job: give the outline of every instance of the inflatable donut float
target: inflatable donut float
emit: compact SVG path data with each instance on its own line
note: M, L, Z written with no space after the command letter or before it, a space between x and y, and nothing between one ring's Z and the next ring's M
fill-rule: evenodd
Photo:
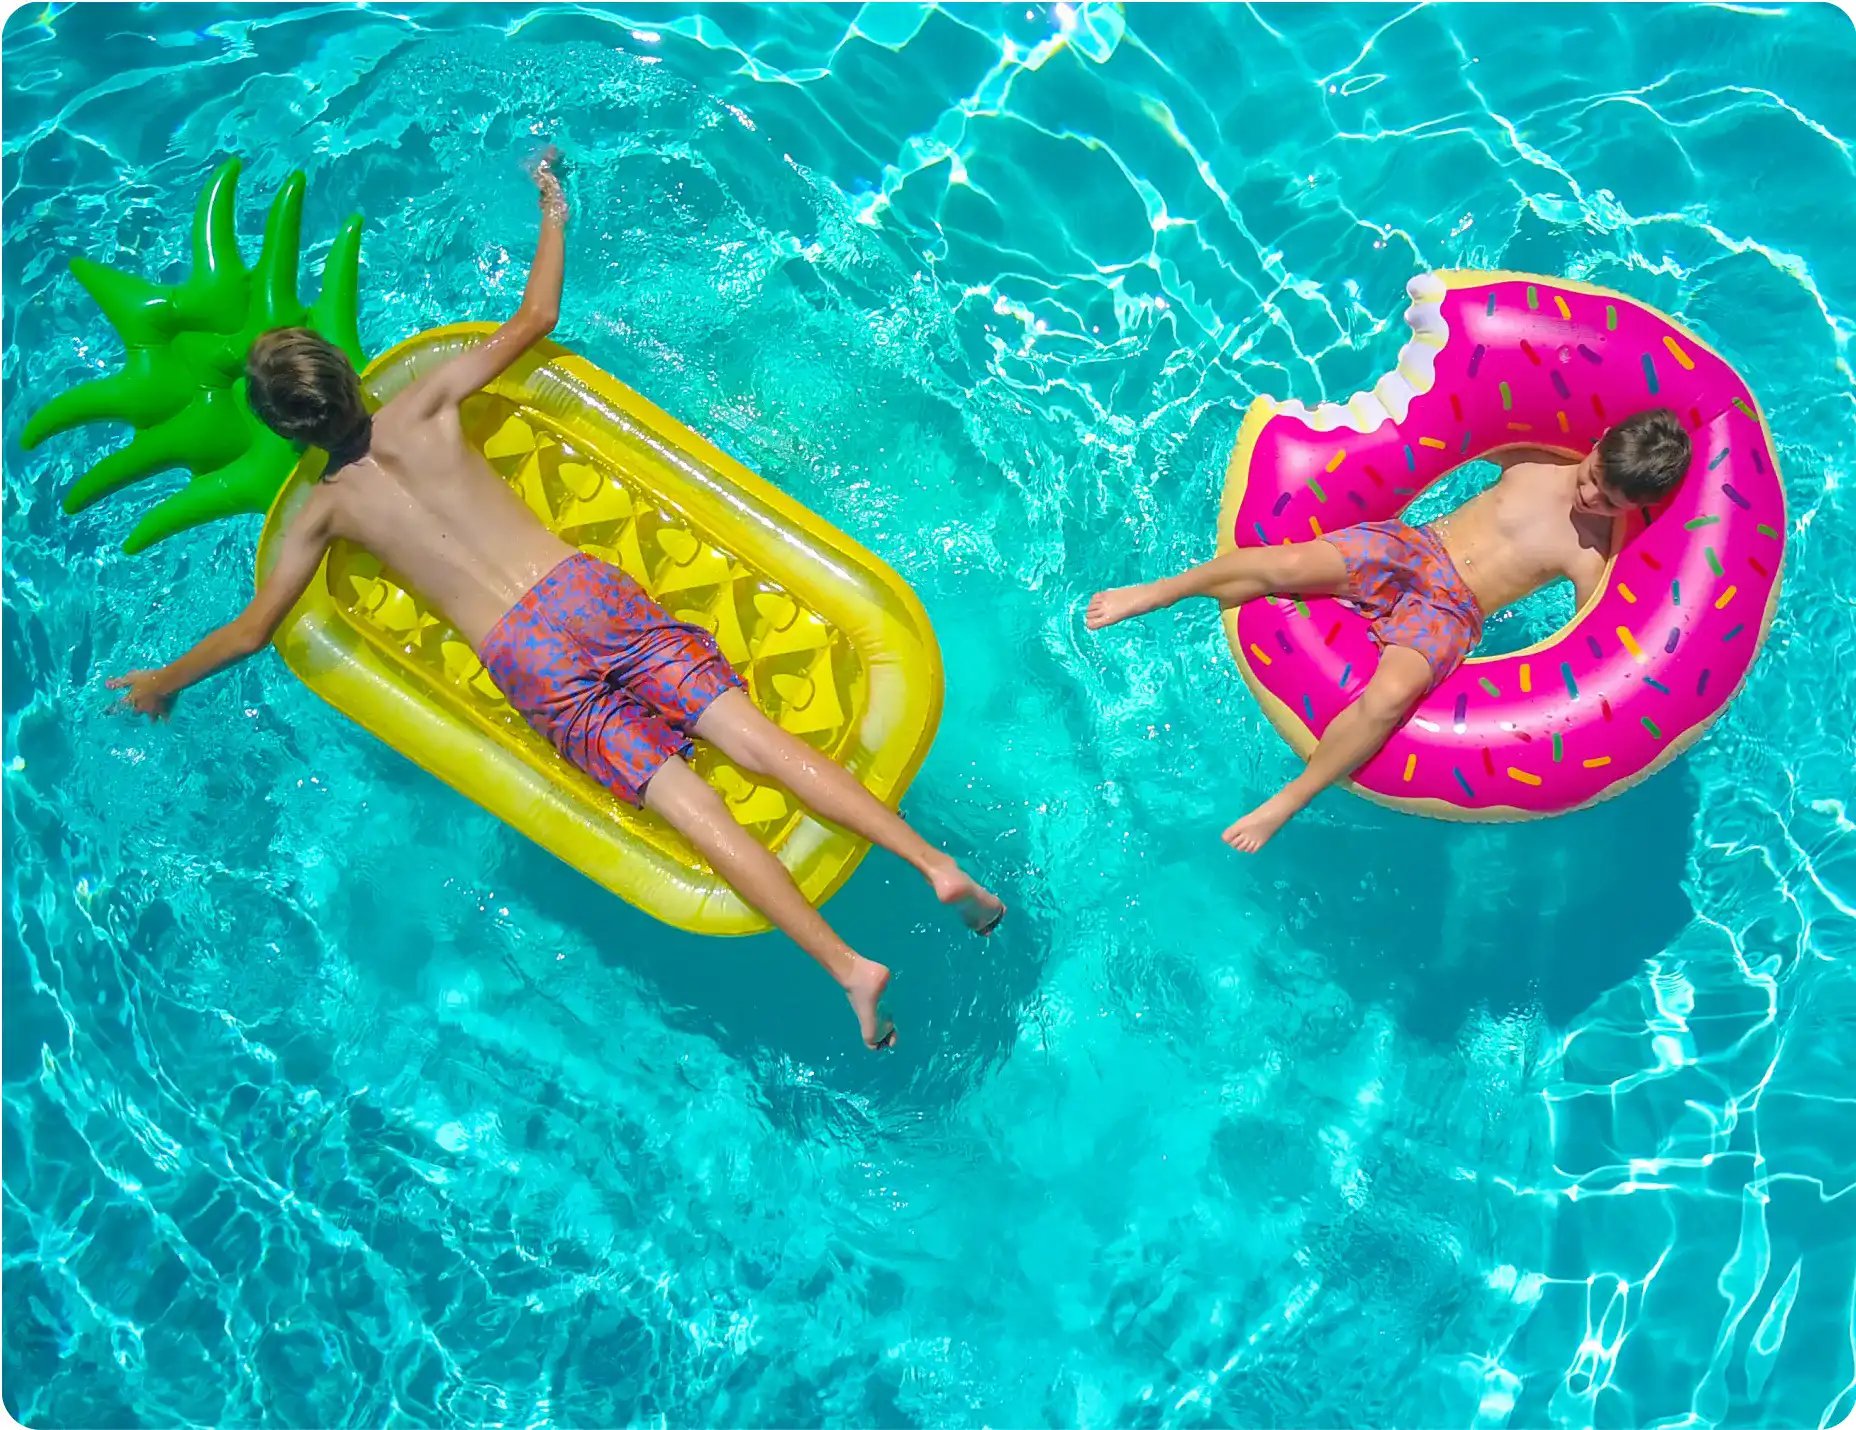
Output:
M1783 488L1770 434L1746 384L1723 358L1663 313L1613 291L1564 280L1514 273L1447 271L1414 277L1406 317L1411 333L1394 371L1348 401L1314 408L1259 396L1247 413L1228 469L1218 549L1306 540L1342 527L1395 517L1426 487L1462 463L1517 445L1584 456L1618 419L1653 406L1674 409L1691 432L1691 468L1662 506L1631 513L1600 588L1560 631L1523 651L1468 659L1424 698L1388 743L1353 774L1356 792L1390 806L1452 819L1509 820L1566 812L1603 800L1655 772L1698 738L1736 693L1758 655L1778 600L1786 526ZM1335 716L1359 695L1378 660L1367 620L1342 600L1259 600L1225 613L1227 636L1243 676L1283 738L1305 759Z

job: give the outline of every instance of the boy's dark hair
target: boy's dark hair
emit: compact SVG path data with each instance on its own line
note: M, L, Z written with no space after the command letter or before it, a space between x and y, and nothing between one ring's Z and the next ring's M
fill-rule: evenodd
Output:
M273 431L299 445L314 445L330 453L329 470L367 455L371 438L371 417L363 401L359 378L344 352L307 328L281 328L262 333L252 346L246 359L247 397L253 412Z
M1599 442L1599 476L1606 488L1633 505L1650 505L1668 495L1684 476L1691 461L1691 440L1676 414L1669 408L1655 408L1632 415L1612 427Z

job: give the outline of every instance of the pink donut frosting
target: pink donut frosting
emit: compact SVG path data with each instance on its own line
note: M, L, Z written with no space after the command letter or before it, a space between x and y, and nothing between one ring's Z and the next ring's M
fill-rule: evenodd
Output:
M1583 455L1616 420L1649 407L1671 407L1690 430L1694 452L1688 474L1661 508L1633 515L1599 593L1551 638L1522 652L1469 659L1428 694L1383 749L1355 772L1354 788L1378 801L1452 818L1510 819L1559 813L1596 802L1656 770L1700 734L1732 697L1755 659L1777 599L1786 527L1783 489L1768 431L1745 383L1723 359L1661 312L1612 291L1543 276L1462 271L1420 275L1409 283L1411 335L1395 371L1349 401L1315 409L1259 397L1246 416L1228 472L1219 548L1304 540L1351 524L1394 517L1426 486L1462 463L1507 446L1545 446ZM1366 619L1342 601L1255 601L1225 615L1228 636L1242 672L1280 732L1303 755L1361 689L1378 661Z

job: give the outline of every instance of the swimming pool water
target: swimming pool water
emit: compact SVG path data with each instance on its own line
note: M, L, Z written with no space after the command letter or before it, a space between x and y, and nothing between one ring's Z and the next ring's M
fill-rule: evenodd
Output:
M4 32L4 1405L25 1423L1823 1425L1856 1416L1856 923L1852 333L1856 27L1829 6L342 8L113 6L17 10ZM110 439L91 432L20 452L22 414L117 354L62 262L73 251L158 275L183 260L192 197L215 158L244 154L246 235L291 167L307 168L313 241L364 209L362 337L372 351L431 324L507 311L523 282L534 211L514 160L544 134L574 157L565 340L871 546L915 584L940 631L950 681L942 733L904 808L1000 886L1014 914L990 943L963 937L894 862L874 855L829 908L851 941L894 966L900 1051L865 1057L831 986L778 939L709 943L653 925L350 726L265 656L189 695L161 728L111 714L103 677L168 657L244 600L256 522L224 523L125 559L115 546L162 482L67 520L56 499ZM1250 395L1345 396L1390 365L1410 273L1445 264L1564 272L1661 305L1737 361L1765 405L1786 467L1792 522L1785 596L1763 662L1715 732L1651 783L1585 814L1509 828L1424 822L1331 793L1254 860L1231 855L1216 833L1292 770L1200 609L1088 635L1085 596L1208 555L1224 461ZM1552 592L1491 637L1515 643L1565 615Z

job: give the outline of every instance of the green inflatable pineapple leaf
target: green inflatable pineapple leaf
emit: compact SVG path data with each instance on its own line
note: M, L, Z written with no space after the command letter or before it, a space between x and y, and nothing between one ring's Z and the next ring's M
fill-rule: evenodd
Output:
M67 512L77 512L96 500L155 473L183 467L192 475L186 486L151 509L128 536L123 549L132 554L178 532L227 515L266 512L298 460L294 447L259 423L245 400L244 362L258 335L276 327L308 327L344 350L358 370L363 366L357 322L361 216L351 216L340 229L325 263L322 292L313 305L303 306L297 288L304 173L292 173L271 204L258 263L248 271L239 254L233 212L241 161L233 157L220 166L201 195L193 222L193 272L178 285L162 285L77 257L70 267L124 342L127 354L120 372L63 391L30 419L22 438L27 450L53 435L99 420L125 421L135 429L128 445L102 459L74 484L63 502Z

